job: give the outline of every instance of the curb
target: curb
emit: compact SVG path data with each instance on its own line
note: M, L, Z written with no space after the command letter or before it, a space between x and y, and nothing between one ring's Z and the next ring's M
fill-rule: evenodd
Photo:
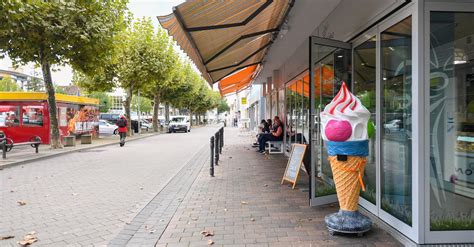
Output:
M35 157L30 159L22 160L15 162L9 163L4 165L0 165L0 170L4 170L3 169L25 164L33 162L52 158L68 154L85 150L88 150L98 148L115 145L119 144L119 140L109 143L102 144L94 146L86 147L77 149L73 149L58 153L54 153L47 155L39 157ZM142 136L129 140L127 140L127 142L131 142L137 140L139 140L155 136L162 134L163 133L157 133L155 134L151 134L146 136Z

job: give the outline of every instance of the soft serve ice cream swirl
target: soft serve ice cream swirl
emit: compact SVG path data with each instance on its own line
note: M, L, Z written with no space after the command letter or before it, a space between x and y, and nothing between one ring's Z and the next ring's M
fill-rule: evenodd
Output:
M370 112L361 104L360 100L349 91L344 83L343 83L338 93L330 103L325 107L323 112L320 113L322 127L321 132L323 140L340 142L347 141L356 141L367 140L368 138L367 124L370 117Z

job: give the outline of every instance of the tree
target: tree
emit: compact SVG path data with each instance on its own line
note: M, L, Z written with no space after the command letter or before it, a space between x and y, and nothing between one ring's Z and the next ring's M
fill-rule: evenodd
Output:
M154 68L155 78L146 90L151 99L153 97L153 129L156 133L158 130L158 116L159 106L162 101L168 106L170 99L170 95L179 85L182 80L182 74L180 70L181 66L181 61L173 48L171 40L163 28L159 27L155 36L154 37L154 44L153 49L157 62ZM169 107L165 108L169 110Z
M138 98L135 94L132 99L132 104L131 106L133 111L138 112L138 105L140 105L140 112L149 113L151 112L153 106L152 105L152 101L148 98L142 96L141 98L140 96L140 102L138 102Z
M5 91L9 92L22 91L19 85L9 77L4 77L4 78L0 80L0 91Z
M24 64L31 62L41 65L46 90L48 97L51 131L51 148L62 148L58 126L57 110L54 87L51 75L51 66L68 63L74 68L87 74L94 74L98 65L110 56L108 52L113 46L114 36L125 27L126 0L82 1L47 1L34 0L30 1L0 1L0 50L0 54L7 54L15 63Z
M90 92L92 93L87 93L85 94L87 97L94 98L99 100L99 111L103 113L104 113L108 112L110 107L111 107L111 104L109 96L104 92Z
M37 77L38 75L35 69L31 78L32 79L28 81L26 87L26 91L31 91L35 92L44 91L44 81Z
M54 90L55 94L57 93L61 94L65 94L65 92L64 88L58 85L53 83Z
M217 112L220 113L227 112L231 109L230 108L228 105L226 100L222 98L220 98L218 107L217 108Z

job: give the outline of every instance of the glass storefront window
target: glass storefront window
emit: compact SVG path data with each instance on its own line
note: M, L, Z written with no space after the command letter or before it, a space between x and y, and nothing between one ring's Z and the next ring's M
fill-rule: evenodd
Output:
M409 225L412 225L412 163L411 165L412 135L411 125L412 117L412 71L411 67L412 41L412 18L409 17L394 25L381 33L381 84L382 88L381 101L381 108L382 112L381 121L383 125L381 133L381 208L388 213Z
M302 93L303 87L303 83L301 79L296 81L296 104L295 106L297 115L296 119L297 123L297 132L295 136L295 142L298 143L302 143L303 123L303 91Z
M20 125L19 112L19 106L1 105L0 106L0 127L15 127Z
M320 62L321 87L322 93L322 98L321 110L333 99L339 88L336 84L334 69L334 56L329 56ZM318 179L315 181L319 182L316 186L316 196L321 196L333 194L335 193L335 189L334 185L332 172L328 158L327 150L323 141L321 144L320 150L321 159L318 165L317 173Z
M472 24L474 20L474 13L446 12L431 12L430 17L430 145L430 227L431 231L459 230L474 230L474 219L472 215L474 211L474 61L473 45L474 31Z
M292 131L291 121L292 117L291 114L292 110L291 101L292 96L292 92L289 85L287 85L286 88L285 96L286 96L285 104L286 112L286 119L285 117L286 124L285 128L286 132L286 146L287 152L290 152L291 148L291 139L290 139Z
M354 48L353 58L354 64L354 91L356 96L360 99L362 103L371 113L371 117L369 121L369 157L368 155L364 176L364 180L366 191L361 191L361 196L373 204L376 205L376 142L375 133L376 111L376 37L372 37L371 39Z
M39 127L43 126L43 117L44 115L43 110L43 106L23 106L22 109L22 116L23 126L26 127Z
M303 79L303 121L302 119L303 125L303 138L302 143L308 144L309 140L309 76L305 76Z

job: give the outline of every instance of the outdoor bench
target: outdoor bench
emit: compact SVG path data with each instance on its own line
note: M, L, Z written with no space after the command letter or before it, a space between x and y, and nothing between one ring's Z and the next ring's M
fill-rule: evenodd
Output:
M35 153L38 153L39 151L38 149L41 143L41 139L38 135L33 137L27 142L14 143L12 139L7 137L4 135L0 137L0 147L2 151L2 155L3 159L6 159L6 153L10 151L15 147L20 146L25 146L29 145L33 148L35 148Z
M267 144L266 145L265 150L267 150L269 154L280 154L284 152L284 145L283 141L269 141L265 143Z

